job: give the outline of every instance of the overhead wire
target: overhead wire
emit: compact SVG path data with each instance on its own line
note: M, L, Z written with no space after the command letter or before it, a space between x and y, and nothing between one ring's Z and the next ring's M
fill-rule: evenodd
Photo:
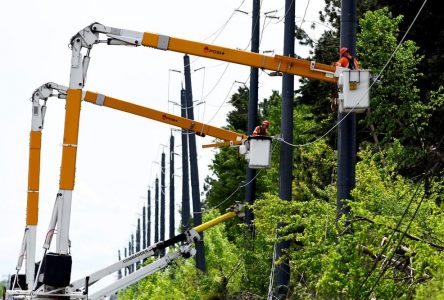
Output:
M214 42L219 36L231 20L235 14L237 12L238 12L243 5L245 1L246 0L243 0L239 6L235 9L234 9L232 13L224 24L217 29L217 30L207 37L202 40L205 41L209 39L211 37L217 33L216 37L211 41Z
M257 18L255 23L254 25L254 29L253 27L252 32L254 32L257 27L260 26L260 21L259 19L261 18ZM244 47L244 51L245 50L251 45L253 37L251 37L246 47ZM265 0L261 0L259 7L262 7L263 5L263 1ZM259 43L260 45L260 42Z
M247 183L238 185L238 186L227 198L222 201L217 205L214 207L213 208L213 209L217 209L218 208L223 204L229 200L233 196L242 188L249 185L250 184L255 180L262 171L264 169L260 169L252 179L248 182Z
M396 250L400 247L403 240L410 228L425 198L426 192L424 191L420 200L407 226L403 232L396 246L392 252L391 255L388 260L389 263L384 267L383 268L369 292L368 291L367 296L369 296L374 290L382 277L385 273L389 267L390 263L394 257L395 253L396 255ZM427 182L428 178L428 176L432 173L434 169L439 163L436 163L434 166L423 173L423 176L418 184L417 190L415 192L415 196L416 194L418 189L422 182ZM402 219L405 215L405 213L401 219L402 222ZM407 211L409 207L410 206L405 210ZM411 200L409 204L410 205L411 204ZM394 233L391 234L394 236ZM366 280L369 277L367 276ZM388 242L387 245L389 244Z
M229 90L221 104L213 115L209 120L204 123L209 124L210 124L218 114L221 109L226 101L230 95L231 91L236 83L237 82L233 82ZM203 128L202 129L203 131Z
M235 14L239 11L243 4L244 4L245 0L243 0L239 6L235 9L232 12L228 18L218 29L208 36L201 41L205 41L212 37L213 35L217 35L212 39L211 43L214 43L220 35L225 29ZM189 63L191 64L197 61L201 57L196 57Z
M229 65L227 62L227 66L221 75L216 83L210 91L203 99L205 102L205 105L207 105L206 101L205 101L211 93L212 93L221 80L227 69ZM210 120L210 121L205 122L209 124L215 117L220 110L225 104L226 100L228 96L224 98L224 100L219 107L216 112ZM264 31L264 30L267 26L264 20L264 24L261 32L259 41L259 45L261 44ZM259 17L255 22L254 26L260 26ZM251 37L246 47L244 47L244 50L248 48L252 41ZM261 0L260 7L262 7L263 3L264 0ZM230 94L232 87L233 89L233 84L230 88ZM249 79L250 75L249 75L247 80L245 81L249 81Z
M270 22L271 22L269 16L268 19L268 23L266 22L267 16L265 16L262 28L259 39L259 45L260 45L263 39L264 32L265 28L267 28L269 26Z
M273 247L272 265L271 267L269 279L269 284L267 298L268 300L273 298L273 289L274 283L275 271L276 263L275 265L276 257L276 252L277 244L278 243L274 242ZM275 239L277 237L276 233L275 235Z
M289 12L293 4L294 0L292 0L292 1L289 6L289 9L285 11L285 13L283 17L281 18L275 23L274 24L280 23L284 21L285 19L285 18ZM285 9L285 8L286 7L282 8Z
M227 66L226 67L215 84L212 88L205 96L206 97L202 97L202 101L204 102L204 112L206 108L206 105L208 105L206 100L209 96L215 89L217 87L228 68L229 64L227 63L226 62ZM207 121L208 124L212 121L220 110L225 104L227 97L226 97L219 107L214 115L210 119L210 121ZM266 25L266 22L264 21L262 30L260 36L259 44L261 44L265 28L272 22L270 20ZM244 50L248 48L248 47L251 43L252 39L250 39L247 45L244 49ZM308 3L305 12L306 14L310 0L308 0ZM262 8L263 1L264 0L262 0L260 5ZM258 26L258 22L256 22L254 26ZM204 119L205 114L204 113L202 119ZM230 88L230 92L231 90L233 86L231 86ZM248 81L249 79L249 75L247 80ZM305 15L304 13L304 17L305 19ZM288 12L287 10L286 15ZM242 6L243 2L241 5Z
M379 275L377 279L370 290L367 294L368 297L374 290L382 277L385 273L389 267L391 261L396 253L396 248L397 250L400 246L405 236L407 231L409 230L412 223L416 217L416 215L420 208L422 204L425 197L425 192L424 192L420 200L412 217L408 225L405 230L402 234L400 239L399 240L390 257L388 260L389 263L383 268Z
M224 70L215 84L209 92L207 93L205 97L202 97L202 101L204 101L206 106L206 100L208 97L215 89L218 85L222 79L229 66L229 63L225 63L227 64ZM229 92L222 102L214 114L209 120L209 121L203 123L205 123L210 124L211 122L216 116L224 105L227 99L228 98L233 87L235 82L231 85ZM259 26L259 18L255 21L254 27ZM247 45L244 49L248 48L251 43L252 39L251 37ZM261 0L260 6L262 6L264 0ZM203 121L204 119L204 115L202 119Z
M203 100L204 96L205 81L206 75L206 68L204 67L202 67L203 71L202 85L201 92L201 101L203 101L204 107L203 106L203 111L201 119L203 120L205 115L206 107L206 102ZM196 69L195 72L199 70L200 69Z
M409 210L412 203L415 198L417 193L418 193L422 179L417 185L417 186L404 211L401 217L398 221L389 238L387 242L377 257L382 257L382 256L388 248L394 236L399 229L403 221ZM359 291L363 287L374 271L376 269L378 262L376 259L370 271L365 278L358 289ZM404 195L397 197L397 199L399 199L406 194L402 194Z
M408 179L413 180L421 176L421 178L417 185L412 197L409 202L401 218L398 222L396 226L393 230L387 242L384 247L381 251L376 257L382 257L390 244L392 239L396 232L400 232L399 228L409 209L412 203L415 198L420 186L423 181L427 180L428 175L432 173L435 168L438 164L438 163L431 168L425 172L419 175L410 178ZM393 258L395 252L399 247L402 240L406 235L424 199L425 193L423 195L411 219L409 224L403 232L400 240L394 249L396 250L392 253L393 255L388 259L389 263ZM378 261L376 260L372 266L370 271L364 280L360 285L359 290L361 289L373 273L376 268ZM373 285L372 290L373 290L377 283L377 282ZM378 281L383 274L378 277ZM397 197L398 199L402 197ZM385 271L381 272L384 273Z
M302 25L304 22L307 12L309 5L311 1L312 0L308 0L307 3L304 13L304 14L303 16L299 27L302 27Z
M203 97L202 101L204 101L208 98L210 94L212 94L221 81L223 77L229 66L229 63L226 63L226 66L222 73L214 85L207 94Z
M167 108L167 112L171 112L169 110L169 104L172 103L173 105L173 113L174 111L174 102L170 100L170 88L171 76L171 72L180 73L180 74L183 73L179 70L173 69L169 69L168 72L168 80L167 95L167 99L168 103Z

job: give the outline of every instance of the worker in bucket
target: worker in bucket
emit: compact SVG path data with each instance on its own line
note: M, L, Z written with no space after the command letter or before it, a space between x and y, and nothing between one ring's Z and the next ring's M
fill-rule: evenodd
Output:
M360 69L359 63L358 62L356 58L351 55L349 49L345 47L342 47L339 52L340 56L340 59L336 62L336 66L341 66L339 67L347 68L352 70L356 70Z
M347 68L351 70L359 70L360 68L359 64L356 58L351 55L349 49L345 47L342 47L339 52L340 56L340 59L334 64L338 67ZM332 111L337 111L338 109L338 92L336 88L335 89L333 93L332 91L332 94L329 98Z
M254 130L252 134L252 136L266 136L267 134L267 130L269 126L270 122L268 120L264 120L262 124L262 125L257 126Z

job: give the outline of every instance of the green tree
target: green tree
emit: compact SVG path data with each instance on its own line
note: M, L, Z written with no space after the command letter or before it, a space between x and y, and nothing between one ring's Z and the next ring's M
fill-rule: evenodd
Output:
M240 132L247 132L248 105L249 93L249 89L245 86L241 86L236 93L231 96L229 103L233 106L233 110L228 113L227 118L228 127L233 130Z
M4 295L4 289L6 288L7 282L5 281L0 281L0 297L3 297Z
M438 120L438 115L443 112L444 104L441 90L431 94L430 98L421 98L417 84L422 75L417 68L423 57L417 54L419 49L413 41L406 41L395 51L398 44L399 34L399 27L403 17L393 18L387 8L367 13L361 23L361 31L358 35L358 47L362 55L361 61L363 66L371 69L374 74L378 74L385 69L380 78L373 86L371 93L371 104L372 110L371 115L362 123L367 126L374 125L375 129L374 134L379 137L381 144L391 143L396 138L402 143L406 150L399 158L399 165L400 171L406 174L421 173L438 161L442 151L442 146L439 141L443 136L437 135L435 126L441 125L442 120ZM390 63L386 65L392 53L395 53Z
M271 193L255 203L256 228L271 240L275 238L276 223L289 224L280 231L282 238L291 242L291 247L287 254L292 269L291 297L297 299L307 298L338 299L365 299L371 296L381 299L407 299L433 274L440 270L444 246L439 242L444 236L442 210L435 204L440 189L432 188L427 194L423 183L404 178L397 173L397 152L401 152L405 149L398 142L382 152L374 154L371 148L360 151L360 161L357 166L357 185L353 193L354 201L349 203L352 207L352 234L338 231L335 225L335 192L333 186L327 187L325 191L329 201L320 201L314 198L303 201L283 201ZM435 182L436 186L442 185L442 181ZM432 286L437 287L437 283L433 281ZM385 243L389 244L384 251ZM419 211L414 212L419 205Z

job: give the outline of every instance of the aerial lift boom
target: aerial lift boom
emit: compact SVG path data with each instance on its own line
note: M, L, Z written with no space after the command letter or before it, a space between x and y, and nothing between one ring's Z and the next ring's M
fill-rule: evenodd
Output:
M86 91L84 98L85 101L101 106L104 106L136 115L144 117L157 121L192 131L201 136L211 136L228 142L232 145L239 145L249 137L246 135L214 126L160 111L138 105L90 91Z
M35 258L36 233L38 221L38 214L40 167L40 160L42 133L46 111L46 103L49 97L53 97L66 98L66 88L53 83L43 85L34 91L31 98L32 102L32 115L29 150L28 179L27 206L26 224L22 246L19 254L19 258L16 267L17 272L14 279L16 285L18 278L18 273L22 266L23 260L26 256L26 285L32 289L34 282Z
M168 50L223 61L274 71L320 80L333 83L337 82L339 73L335 75L337 67L297 58L278 55L271 56L262 54L219 46L147 32L140 32L105 26L99 23L94 23L85 28L73 37L73 40L77 38L81 40L82 46L86 48L91 49L94 44L103 43L110 45L143 46L154 48L161 50ZM100 34L104 34L109 38L106 40L100 40Z
M35 245L36 229L38 221L38 194L40 171L41 139L41 132L43 128L43 122L46 110L46 103L49 98L55 96L61 99L66 99L68 88L62 85L50 82L43 85L34 92L32 97L33 101L33 115L30 145L29 164L29 176L28 183L29 187L28 196L27 221L23 242L16 268L17 273L14 277L13 287L18 285L18 273L22 266L24 258L26 257L26 287L20 287L24 290L34 290L37 284L34 280L36 270L39 275L41 269L35 270ZM246 141L248 137L242 134L160 111L134 104L93 92L85 91L82 96L82 100L98 105L112 108L137 115L194 132L198 135L203 136L211 136L223 140L229 145L239 145ZM45 239L44 245L45 253L50 247L56 226L59 210L56 202L49 227ZM200 227L195 229L200 232L205 229ZM94 276L91 276L91 282L95 283ZM147 257L152 255L153 249L150 253ZM72 286L77 287L78 282ZM101 273L95 275L96 277L101 275Z

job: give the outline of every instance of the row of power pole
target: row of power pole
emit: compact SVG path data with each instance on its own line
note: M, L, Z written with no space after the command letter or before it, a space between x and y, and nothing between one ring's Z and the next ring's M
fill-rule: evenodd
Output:
M132 234L127 248L124 249L124 254L126 258L150 246L152 238L151 234L154 229L153 243L157 243L166 239L166 167L166 156L164 151L161 156L160 185L158 176L156 177L154 187L154 205L152 205L151 193L151 189L148 190L147 203L142 209L142 227L140 217L137 221L136 237L134 245L134 234ZM194 133L187 130L181 130L182 152L182 188L181 231L200 225L202 221L199 176L197 158L196 142ZM175 223L175 182L174 177L175 155L179 155L173 151L175 146L174 135L170 135L169 167L169 238L174 237L176 232ZM180 90L181 104L181 116L194 120L194 115L189 56L185 54L184 59L185 89ZM201 233L201 241L196 243L196 266L200 271L206 272L203 238ZM141 267L142 262L137 262L136 264L128 267L124 270L124 275L131 273ZM191 215L190 194L190 176L191 178L191 189L193 213ZM152 207L154 210L154 226L152 226ZM118 279L123 276L122 272L118 271ZM165 255L165 250L160 253L160 257ZM119 260L122 259L118 250Z

